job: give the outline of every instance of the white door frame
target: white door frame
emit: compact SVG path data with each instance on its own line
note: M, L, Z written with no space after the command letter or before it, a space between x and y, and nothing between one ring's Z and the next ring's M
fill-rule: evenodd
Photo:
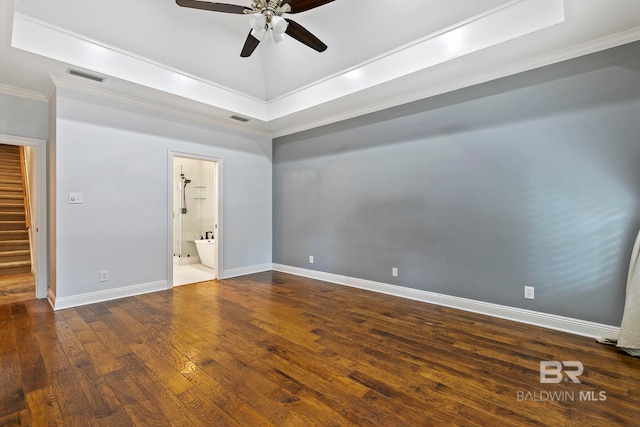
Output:
M177 157L214 162L215 166L214 175L215 185L214 190L215 198L214 202L215 206L215 215L214 220L217 227L216 232L217 247L216 254L217 259L216 264L216 278L222 279L223 263L223 215L222 170L223 162L221 158L186 152L169 151L168 156L167 180L168 188L168 239L167 244L168 272L167 289L173 289L173 199L174 195L173 176L173 170L174 158Z
M35 277L36 281L35 290L36 298L42 299L47 297L48 289L48 240L47 217L48 213L47 194L47 145L45 140L22 137L10 135L0 134L0 143L9 145L34 147L36 160L35 170L36 190L35 200L37 204L36 209L34 241L35 240L34 254L35 262Z

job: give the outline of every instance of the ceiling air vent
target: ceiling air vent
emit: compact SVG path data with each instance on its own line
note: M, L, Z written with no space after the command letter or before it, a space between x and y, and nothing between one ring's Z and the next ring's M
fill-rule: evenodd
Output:
M105 79L106 78L94 75L92 75L78 70L72 69L68 69L68 74L75 76L102 83Z
M235 115L232 115L230 118L237 121L244 123L248 122L251 119Z

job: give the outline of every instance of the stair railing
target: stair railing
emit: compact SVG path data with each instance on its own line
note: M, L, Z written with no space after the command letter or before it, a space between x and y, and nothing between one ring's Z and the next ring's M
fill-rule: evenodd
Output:
M20 146L19 149L19 153L21 170L23 189L23 194L25 213L25 220L26 228L30 230L30 217L31 213L30 204L28 178L26 172L25 155L24 151L24 147Z

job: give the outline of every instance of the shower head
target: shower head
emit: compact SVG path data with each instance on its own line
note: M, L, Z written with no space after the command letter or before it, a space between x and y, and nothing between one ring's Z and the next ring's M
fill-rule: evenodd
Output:
M184 182L186 184L191 183L191 180L189 179L185 179Z

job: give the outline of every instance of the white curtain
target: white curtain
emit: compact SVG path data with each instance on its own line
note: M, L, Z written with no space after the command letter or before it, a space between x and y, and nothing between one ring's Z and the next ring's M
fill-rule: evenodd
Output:
M637 351L627 351L634 355L640 355L640 233L639 233L634 245L631 257L626 290L626 299L620 331L616 345L623 348Z

